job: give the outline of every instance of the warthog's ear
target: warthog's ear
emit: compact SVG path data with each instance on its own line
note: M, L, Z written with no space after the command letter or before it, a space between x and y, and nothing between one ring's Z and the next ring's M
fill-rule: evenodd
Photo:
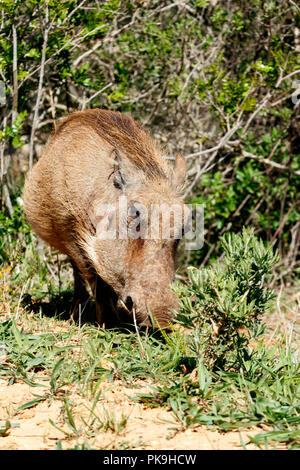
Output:
M114 170L113 175L114 173L113 183L116 188L125 191L126 181L122 167L122 164L121 157L117 149L114 149L115 157Z
M173 182L175 187L179 190L182 188L185 181L186 173L186 160L184 156L180 153L176 155L175 160L174 171Z

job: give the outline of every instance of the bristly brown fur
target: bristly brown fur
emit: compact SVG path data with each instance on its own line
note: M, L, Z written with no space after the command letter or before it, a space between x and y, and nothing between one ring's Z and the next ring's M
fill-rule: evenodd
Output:
M90 127L97 132L99 136L115 148L124 152L129 160L138 168L145 172L149 178L161 177L165 179L166 173L160 153L151 135L139 123L135 121L129 116L121 113L98 109L93 109L80 112L74 113L69 116L60 123L53 135L57 136L63 132L69 124L76 124Z
M174 242L172 238L167 242L160 238L153 240L118 238L118 229L115 239L102 239L96 234L99 218L98 208L106 208L107 222L118 213L119 198L122 193L131 201L139 202L149 208L164 201L172 208L174 204L182 204L177 190L182 185L185 174L184 157L177 155L173 171L148 132L130 117L119 113L96 109L75 113L60 122L41 156L26 181L23 197L26 215L36 233L48 243L71 258L75 267L74 315L82 312L78 305L83 305L87 298L83 283L88 282L96 302L97 321L102 325L113 325L118 295L125 305L127 300L134 310L138 323L150 327L149 310L157 325L168 326L173 316L173 310L178 308L176 297L168 285L174 280ZM177 221L176 234L182 230L182 221ZM124 216L127 226L130 220Z

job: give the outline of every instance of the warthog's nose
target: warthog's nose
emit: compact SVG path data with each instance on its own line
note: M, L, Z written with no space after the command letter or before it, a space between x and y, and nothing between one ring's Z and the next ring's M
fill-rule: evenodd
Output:
M128 310L131 311L132 311L133 305L133 301L131 296L127 296L125 302L125 304Z

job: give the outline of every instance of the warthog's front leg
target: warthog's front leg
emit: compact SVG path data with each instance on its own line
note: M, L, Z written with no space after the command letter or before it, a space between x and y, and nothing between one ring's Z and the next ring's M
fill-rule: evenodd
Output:
M97 322L101 327L106 328L110 328L114 327L118 323L117 310L117 303L118 297L111 287L100 278L100 276L96 276L92 281L89 280L90 285L96 302L96 314Z

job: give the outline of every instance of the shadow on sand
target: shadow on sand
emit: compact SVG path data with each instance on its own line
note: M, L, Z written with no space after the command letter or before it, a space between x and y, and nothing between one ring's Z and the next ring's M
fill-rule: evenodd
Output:
M56 318L59 320L66 321L70 321L73 301L73 290L66 290L58 294L52 295L49 301L32 299L31 294L24 294L22 301L22 306L33 313L42 315L49 318ZM89 298L82 311L81 318L74 321L77 325L91 324L97 327L95 301L91 298ZM131 333L136 331L134 324L125 322L115 324L108 330L116 330L120 333ZM164 342L165 342L164 334L158 329L154 329L147 327L139 327L138 329L141 333L146 332L153 337Z
M68 320L71 318L71 314L73 298L73 292L69 289L58 294L52 295L49 301L39 300L33 300L31 295L27 293L23 296L22 303L23 307L35 313L40 313L44 316L51 318L57 318L60 320ZM88 323L96 324L95 302L90 298L83 309L80 321L81 324ZM75 323L79 323L78 319Z

